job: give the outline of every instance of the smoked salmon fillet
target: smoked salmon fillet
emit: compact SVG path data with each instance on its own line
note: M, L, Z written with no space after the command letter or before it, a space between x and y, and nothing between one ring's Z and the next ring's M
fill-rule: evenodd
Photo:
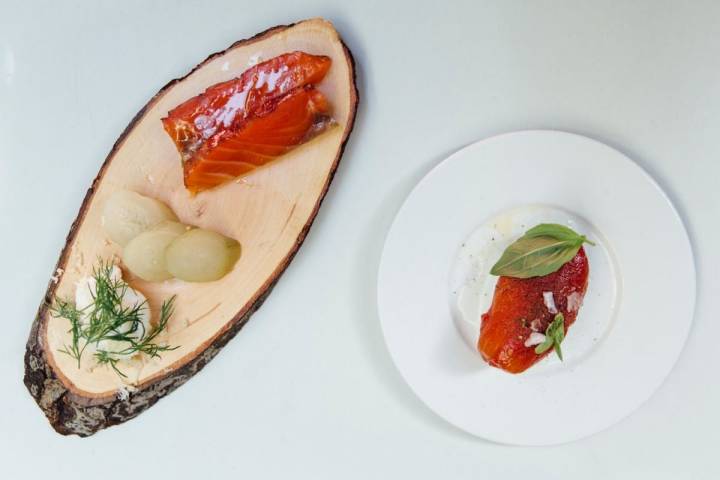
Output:
M186 101L172 110L162 120L163 126L175 144L181 156L185 187L192 192L208 189L250 172L316 136L333 123L330 104L316 86L326 76L332 60L325 56L317 56L297 51L278 56L249 68L238 78L211 86L203 93Z
M564 332L574 323L581 305L588 285L589 265L584 249L581 247L576 255L556 271L544 276L528 278L514 278L502 276L498 279L491 307L487 313L483 314L479 339L477 347L483 358L491 365L512 373L523 372L550 353L552 348L540 354L535 353L535 345L526 346L526 342L533 332L545 333L558 312L564 316Z

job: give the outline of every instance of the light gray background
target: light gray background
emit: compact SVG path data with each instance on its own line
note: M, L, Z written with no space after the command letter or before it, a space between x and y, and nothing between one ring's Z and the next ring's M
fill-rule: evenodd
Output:
M228 1L224 2L20 2L0 0L0 298L3 310L0 338L0 477L7 478L289 478L534 478L538 479L685 478L711 479L719 477L720 386L718 382L720 227L720 3L712 1L470 1L456 4L373 1L333 2ZM330 192L304 247L261 310L232 343L198 376L137 419L86 440L55 435L21 383L24 346L29 327L80 201L113 142L138 109L169 79L182 75L210 53L271 26L313 16L324 16L333 20L357 58L361 105L355 131ZM687 347L665 385L643 408L613 428L582 441L553 448L505 447L470 437L433 415L411 392L392 365L382 339L375 306L376 272L384 238L393 216L410 189L432 166L459 147L494 134L526 128L555 128L588 135L623 151L650 172L671 196L686 222L695 250L699 277L697 312ZM659 257L657 275L669 275Z

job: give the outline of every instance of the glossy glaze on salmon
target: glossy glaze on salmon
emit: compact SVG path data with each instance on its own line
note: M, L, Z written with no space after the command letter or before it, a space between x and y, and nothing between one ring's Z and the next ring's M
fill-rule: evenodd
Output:
M271 59L249 68L238 78L212 86L203 93L186 101L169 112L167 117L162 119L163 126L174 142L182 158L185 187L194 192L208 189L247 173L269 162L320 133L332 124L330 104L316 86L326 75L332 63L329 57L312 55L302 52L292 52Z
M546 304L543 293L552 292L556 310L563 314L565 332L574 323L588 286L589 264L584 250L582 246L575 257L553 273L544 276L522 279L501 276L497 282L491 307L482 317L478 349L485 360L491 365L512 373L521 373L553 351L552 349L540 354L535 353L535 346L525 346L526 341L532 332L544 333L555 317Z

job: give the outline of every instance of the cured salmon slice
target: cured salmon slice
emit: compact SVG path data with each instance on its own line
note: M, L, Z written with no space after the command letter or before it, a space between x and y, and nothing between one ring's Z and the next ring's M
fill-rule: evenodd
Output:
M294 91L278 101L272 113L249 121L231 135L227 135L212 148L203 148L190 158L184 162L184 184L191 190L198 191L210 188L248 173L280 156L324 130L330 122L329 105L323 95L311 86Z
M330 103L315 87L327 74L331 63L330 57L312 55L297 51L273 58L248 69L238 78L211 86L203 93L186 101L172 110L162 120L164 128L176 146L182 158L185 187L194 192L205 190L250 172L316 136L332 124Z
M479 339L477 347L484 359L491 365L512 373L521 373L549 354L552 348L538 355L535 351L536 345L525 345L533 332L545 333L558 312L564 316L564 332L574 323L588 286L589 265L584 249L581 247L576 255L558 270L548 275L523 279L502 276L498 279L491 307L487 313L483 314Z

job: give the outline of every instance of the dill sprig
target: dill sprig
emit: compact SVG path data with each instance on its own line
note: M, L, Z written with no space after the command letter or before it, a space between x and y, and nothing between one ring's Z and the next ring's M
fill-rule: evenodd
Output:
M75 359L79 369L81 358L86 348L90 345L100 346L103 341L121 342L127 346L115 351L98 348L94 354L97 363L110 366L121 377L127 377L118 367L118 363L121 358L131 356L137 353L143 353L153 357L159 357L160 352L169 351L178 348L155 343L156 337L165 329L173 311L175 296L163 302L160 313L160 319L155 327L147 331L143 318L143 312L148 308L146 300L127 306L123 306L123 299L130 286L120 278L112 278L113 263L101 261L93 270L92 276L95 281L95 291L90 291L94 302L84 309L78 309L74 303L57 297L50 310L54 316L69 320L71 327L69 331L72 335L72 343L59 350Z
M78 310L75 305L67 301L57 298L55 304L55 305L50 308L55 317L60 317L68 319L71 323L72 343L71 345L59 350L61 352L69 355L77 360L78 368L80 367L80 360L84 346L82 351L79 346L81 327L81 321L82 311Z

